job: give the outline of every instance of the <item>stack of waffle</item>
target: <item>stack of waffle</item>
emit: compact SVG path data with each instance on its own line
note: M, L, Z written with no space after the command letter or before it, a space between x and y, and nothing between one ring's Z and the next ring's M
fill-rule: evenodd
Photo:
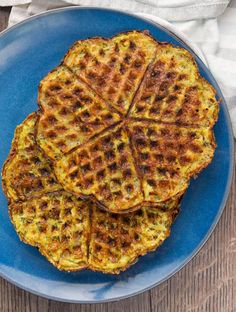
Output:
M178 212L181 198L188 187L191 177L196 175L211 162L216 147L212 128L216 122L219 109L214 90L210 84L199 75L197 65L188 51L170 44L157 42L145 32L132 31L117 35L111 39L95 38L76 42L65 56L63 62L41 81L38 95L39 111L29 115L21 125L17 127L10 154L3 168L3 187L9 202L10 217L22 241L37 247L53 265L62 270L73 271L86 268L107 273L118 273L133 264L139 256L156 249L170 234L170 228Z

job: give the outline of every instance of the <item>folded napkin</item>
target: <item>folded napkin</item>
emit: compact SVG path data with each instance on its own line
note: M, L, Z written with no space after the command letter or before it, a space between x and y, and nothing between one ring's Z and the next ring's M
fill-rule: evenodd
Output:
M55 8L72 5L100 6L125 10L134 13L143 15L155 21L159 17L170 21L177 29L183 33L202 50L208 65L211 71L221 87L229 109L235 136L236 138L236 0L220 0L129 0L33 0L1 0L1 6L8 5L13 5L9 20L9 26L10 26L34 14ZM194 50L201 56L201 52Z

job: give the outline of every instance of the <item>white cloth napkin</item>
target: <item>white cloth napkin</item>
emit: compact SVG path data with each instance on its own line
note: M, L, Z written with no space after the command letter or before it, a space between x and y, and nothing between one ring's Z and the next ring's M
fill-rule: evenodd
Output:
M189 37L202 51L207 61L209 67L221 87L229 108L235 136L236 138L236 0L212 0L114 0L18 0L0 0L0 6L13 5L9 20L9 27L27 17L46 10L71 5L101 6L106 7L120 9L144 15L155 21L157 16L169 21L179 30Z

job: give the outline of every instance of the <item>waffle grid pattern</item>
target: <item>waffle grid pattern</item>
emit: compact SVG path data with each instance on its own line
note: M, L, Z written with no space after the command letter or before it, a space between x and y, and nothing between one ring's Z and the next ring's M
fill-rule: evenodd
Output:
M22 189L25 190L25 182L18 185L17 193L12 192L12 183L20 173L23 181L30 181L29 173L36 171L37 165L34 160L40 156L42 163L46 162L50 165L50 161L39 149L34 139L34 133L37 116L34 112L16 130L11 153L6 163L6 169L3 173L3 179L8 181L4 188L9 201L9 214L19 236L22 241L38 248L41 253L58 269L68 271L75 271L87 268L98 271L116 274L126 269L142 255L149 251L156 249L169 235L172 222L178 210L179 198L173 199L158 208L144 207L140 210L123 215L113 214L102 210L91 202L81 199L66 191L57 183L57 192L43 184L40 193L36 184L31 184L30 191L25 193L25 198L21 197ZM28 160L29 166L23 171L13 165L16 158L20 164L23 154L26 158L34 146L34 159L30 156ZM47 175L53 174L53 167L51 165ZM44 173L39 171L39 178L43 177ZM118 127L118 137L122 135Z
M113 214L103 210L96 208L93 211L93 217L91 223L91 238L89 248L89 260L90 268L96 271L101 271L108 273L118 273L125 270L129 266L137 261L137 255L143 255L150 251L154 250L170 235L170 228L178 211L177 205L175 209L168 212L159 209L148 207L143 207L137 211L122 215L123 214Z
M41 253L46 256L50 262L60 269L72 271L87 268L87 249L89 234L89 210L86 202L79 199L64 191L60 191L49 193L45 192L41 197L33 198L29 198L23 202L13 202L8 206L12 221L20 237L26 243L38 247Z
M214 134L212 129L216 121L219 108L214 89L199 75L197 66L189 53L183 49L157 42L145 33L135 31L117 35L110 40L99 38L95 38L77 42L68 52L61 65L48 74L42 81L39 88L39 112L31 114L22 125L17 128L10 155L3 168L3 182L4 190L9 200L9 209L12 221L20 237L23 241L39 248L40 252L59 269L70 271L88 268L108 273L119 273L136 261L137 257L157 248L170 233L170 227L178 211L180 198L188 186L190 178L198 173L211 162L215 148Z
M144 203L157 204L185 191L192 176L197 174L211 162L215 148L215 142L212 128L217 119L218 109L218 103L215 98L215 90L199 75L196 63L188 51L166 44L157 43L149 36L143 33L133 32L119 35L110 40L98 38L80 41L71 48L64 59L64 71L71 71L86 84L89 93L91 85L95 93L101 98L108 109L113 109L121 114L110 119L110 124L105 124L91 137L87 137L81 144L77 141L73 146L68 146L62 130L61 140L66 144L65 150L61 152L55 163L55 172L58 179L65 189L81 196L89 196L107 210L113 212L125 212L137 209ZM124 105L119 103L118 99L122 93L125 98L124 84L131 82L129 78L134 69L136 61L142 63L134 76L138 83L132 83L133 89L129 91L132 96L127 98L128 102ZM51 102L54 96L47 96L48 85L52 82L49 75L42 84L46 91L40 93L39 102L44 108L41 114L39 125L44 121L50 111L41 99L44 95L47 101ZM139 139L134 131L137 122L143 123L148 130L144 133L140 130ZM118 127L122 128L123 138L116 138L117 133L116 126L118 122ZM49 156L51 155L38 135L38 142ZM59 122L59 127L66 125L67 119L63 117ZM157 129L158 137L152 140L153 127ZM46 120L43 128L51 130ZM109 137L109 144L103 142L104 137ZM147 45L137 44L134 38ZM114 88L112 96L107 88ZM137 56L143 53L142 61ZM90 124L83 120L80 124ZM47 141L51 144L52 140L48 137ZM72 104L69 99L68 108ZM52 143L51 152L55 148ZM127 143L123 142L125 135ZM123 152L123 145L127 146ZM127 169L125 174L123 166ZM126 68L123 72L119 69ZM117 79L117 85L113 84ZM149 142L146 146L144 141Z
M62 189L61 185L59 185L55 176L52 163L48 157L40 149L35 140L35 126L37 118L36 114L32 112L21 125L16 128L11 150L8 158L4 165L2 173L2 178L3 188L8 198L12 198L15 200L25 200L29 197L38 196L46 191L49 192L53 192Z
M83 79L88 85L93 86L94 90L119 111L125 115L147 68L152 60L153 56L156 51L156 42L149 36L141 32L134 31L118 35L110 39L96 38L77 42L69 51L64 58L64 64L72 70L77 75Z

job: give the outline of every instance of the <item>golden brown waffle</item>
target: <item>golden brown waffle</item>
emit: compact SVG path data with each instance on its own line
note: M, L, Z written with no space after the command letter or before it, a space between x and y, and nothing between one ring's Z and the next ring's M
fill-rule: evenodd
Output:
M10 154L4 165L2 173L2 179L4 191L6 194L9 200L24 200L33 196L39 196L45 192L52 192L63 188L58 184L54 174L51 162L36 144L34 134L37 117L36 113L31 113L22 124L17 127L15 133Z
M179 201L177 197L163 203L158 208L142 207L139 211L121 215L105 212L91 202L83 200L63 190L54 191L43 183L41 192L39 194L37 186L33 183L24 197L18 197L8 191L8 187L3 188L10 200L9 211L12 222L21 240L26 243L37 247L42 254L58 269L68 271L74 271L86 268L107 273L118 273L128 268L139 256L157 248L169 235L171 225L175 216L178 211ZM32 151L35 158L40 158L41 163L49 163L48 176L53 176L53 170L50 162L37 146L33 136L37 114L31 114L21 125L17 127L10 156L7 162L7 177L3 171L4 182L7 180L7 186L13 183L15 176L10 170L16 170L14 166L14 159L20 159L18 155L26 155ZM33 157L28 157L28 165L24 171L24 176L34 172L38 172L38 167ZM62 187L57 183L57 189ZM118 129L113 133L117 133Z
M110 211L121 212L141 204L143 200L143 196L133 157L127 132L119 125L96 138L92 140L87 144L80 147L57 162L55 168L55 172L59 181L63 185L66 190L73 190L76 194L91 195L95 196L99 204L106 208L108 206Z
M39 102L42 108L38 129L38 142L47 155L55 160L54 166L57 177L66 190L83 197L89 197L108 211L122 213L137 209L146 202L153 206L184 192L192 176L197 174L211 162L215 148L215 143L212 128L217 119L219 107L213 87L199 75L197 66L189 51L164 43L159 43L145 33L135 31L117 35L111 39L95 38L79 41L69 50L64 59L63 64L43 80L39 92ZM83 107L78 123L74 125L73 99L74 82L83 84L83 95L80 101ZM101 111L97 116L94 111L94 104L83 99L86 93L93 94L90 87L94 90L94 96L101 101ZM96 115L99 120L101 127L90 127L89 118L94 119ZM89 111L88 120L83 119L84 110ZM135 126L143 128L138 135L134 130ZM125 92L124 87L127 83L133 87ZM131 84L130 76L135 69L134 79ZM108 115L113 117L108 121L103 117ZM151 130L157 133L152 140ZM121 105L118 105L118 97L122 97ZM117 128L122 135L117 137ZM134 66L138 60L141 66ZM85 125L88 133L83 133ZM64 115L64 110L69 112ZM59 114L62 108L63 114ZM65 83L69 79L70 83Z
M214 137L211 129L207 128L182 127L169 124L158 124L154 122L146 121L133 121L128 124L128 128L134 151L134 157L138 165L138 169L142 182L142 189L144 193L144 200L150 202L161 202L177 194L183 193L187 187L191 176L195 175L199 172L211 162L214 153L215 147Z
M170 228L176 215L178 212L178 205L175 210L163 211L159 209L147 207L143 207L137 211L126 214L112 214L96 208L93 211L91 225L91 239L89 249L89 266L92 270L101 271L105 273L118 273L125 270L131 265L136 262L138 257L156 249L170 234Z
M215 91L211 85L205 80L199 76L197 65L189 52L181 48L174 47L169 44L160 44L158 48L154 63L149 69L139 89L132 105L130 116L137 118L145 118L162 122L175 123L181 125L188 125L212 127L216 122L218 114L218 103L215 97Z
M28 244L38 247L40 252L55 266L59 269L69 271L79 270L87 267L87 248L89 236L89 207L87 203L68 193L63 191L46 194L42 196L28 200L24 202L14 202L9 205L9 210L12 222L21 240Z
M42 149L46 152L48 156L54 159L68 152L75 147L83 143L96 134L120 120L120 116L113 108L109 106L86 85L81 81L69 70L63 66L59 66L47 75L41 83L39 89L39 102L42 112L38 124L37 135L37 139Z
M157 45L154 39L142 32L132 31L133 32L122 33L116 36L111 39L95 38L79 41L75 43L66 55L64 59L64 63L88 84L92 86L100 95L123 114L127 112L136 91L148 66L152 60L156 51Z

